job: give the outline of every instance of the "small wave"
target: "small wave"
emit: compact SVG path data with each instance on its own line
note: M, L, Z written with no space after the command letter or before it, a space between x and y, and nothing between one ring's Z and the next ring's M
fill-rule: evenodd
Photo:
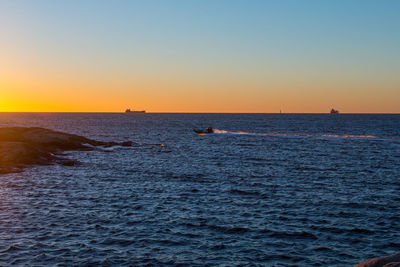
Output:
M318 252L330 252L333 250L329 248L324 246L320 246L322 247L317 247L313 248L313 251Z
M398 249L400 249L400 243L392 242L390 242L388 246L391 247Z
M260 193L256 191L248 191L236 189L232 189L230 192L233 194L246 195L260 195Z
M335 138L341 138L364 139L364 138L369 139L373 138L374 139L379 138L379 137L371 135L353 135L347 134L343 135L327 134L323 134L325 135L320 135L320 137Z
M22 249L17 245L10 245L8 248L0 252L3 254L3 253L7 253L15 251L18 251Z
M354 228L347 230L351 233L366 234L373 234L374 232L370 230L363 228Z
M161 143L150 144L144 143L138 143L134 142L136 143L132 143L132 145L128 147L127 146L123 146L117 145L109 147L103 148L98 148L98 150L105 152L111 152L119 150L125 150L133 148L150 147L165 147L167 146Z
M128 246L133 244L137 241L133 240L118 238L107 238L99 243L102 245L110 246L114 245L125 246Z
M223 244L218 244L220 245L216 245L212 248L218 250L224 249L227 247Z
M283 239L307 239L316 240L319 238L313 234L309 232L304 231L298 232L293 232L275 231L265 231L268 232L270 237L274 238Z
M243 227L238 227L223 225L208 225L208 227L209 229L224 233L229 234L238 234L245 233L249 231L250 231L250 229Z

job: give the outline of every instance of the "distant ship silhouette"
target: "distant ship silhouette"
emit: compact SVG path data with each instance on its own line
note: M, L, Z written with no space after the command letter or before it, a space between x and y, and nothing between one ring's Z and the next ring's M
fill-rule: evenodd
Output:
M335 110L333 107L330 112L330 114L339 114L339 110Z
M126 108L125 113L144 113L147 111L143 110L139 110L141 111L135 110L127 109Z

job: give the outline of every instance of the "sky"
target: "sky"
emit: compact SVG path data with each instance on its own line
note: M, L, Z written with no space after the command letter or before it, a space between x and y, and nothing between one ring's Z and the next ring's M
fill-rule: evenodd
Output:
M344 113L400 113L400 1L394 0L220 0L115 0L111 1L91 0L0 0L0 112L122 112L127 108L145 110L152 112L227 112L250 113L326 113L333 107Z

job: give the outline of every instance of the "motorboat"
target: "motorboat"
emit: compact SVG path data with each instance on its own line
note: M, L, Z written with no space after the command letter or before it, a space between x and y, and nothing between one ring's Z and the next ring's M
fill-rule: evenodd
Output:
M193 131L197 134L210 134L214 133L214 129L211 127L209 127L203 130L199 130L195 129Z

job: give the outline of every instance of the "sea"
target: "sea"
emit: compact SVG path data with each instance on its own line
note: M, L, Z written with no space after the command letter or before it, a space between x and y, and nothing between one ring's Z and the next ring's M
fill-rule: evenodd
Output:
M134 141L134 147L115 147L85 151L68 151L63 157L79 160L79 164L72 166L53 165L27 167L23 172L0 175L0 265L51 266L352 266L365 259L390 254L400 250L400 114L207 114L155 113L135 114L113 113L0 113L0 127L20 126L41 127L75 134L102 141ZM196 135L192 129L204 129L213 126L216 133L207 135Z

